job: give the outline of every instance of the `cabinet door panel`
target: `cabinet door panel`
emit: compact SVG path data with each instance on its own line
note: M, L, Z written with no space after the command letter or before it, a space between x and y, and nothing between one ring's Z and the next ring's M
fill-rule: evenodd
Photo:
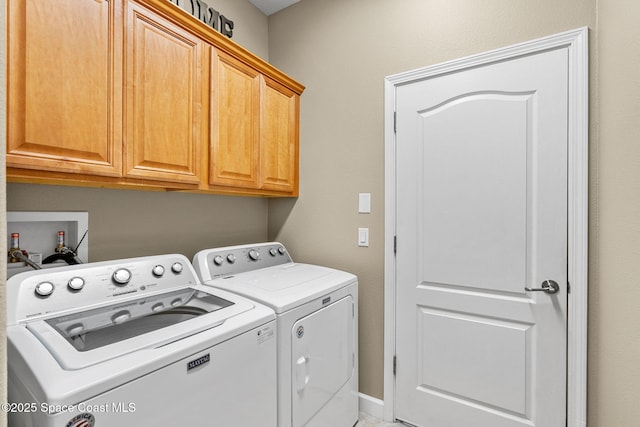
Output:
M204 43L198 38L143 8L133 3L129 3L126 65L127 79L126 92L127 100L125 157L126 161L126 176L139 178L195 184L199 182L200 146L203 142L201 131L202 121L202 64L204 60Z
M261 127L261 189L291 193L296 196L298 189L298 157L299 95L270 79L265 78L262 88Z
M7 165L11 167L114 176L121 176L121 137L122 91L121 56L114 47L121 44L121 9L117 0L10 0L8 4L8 113Z
M260 73L222 52L215 52L213 56L212 69L213 82L212 87L211 143L210 184L215 185L249 188L258 188L259 161Z

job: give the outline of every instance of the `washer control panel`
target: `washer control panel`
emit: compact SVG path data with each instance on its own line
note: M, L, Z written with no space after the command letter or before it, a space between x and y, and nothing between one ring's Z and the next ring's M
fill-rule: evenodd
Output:
M194 267L207 277L202 277L203 281L234 275L245 272L293 262L287 250L281 243L275 242L258 244L234 246L215 248L202 251L197 254L194 259ZM206 268L198 268L203 265Z
M11 277L7 284L7 300L13 307L16 321L25 320L82 307L114 302L147 293L182 288L199 284L196 274L187 258L182 255L172 254L74 265L52 269L36 270L19 274Z

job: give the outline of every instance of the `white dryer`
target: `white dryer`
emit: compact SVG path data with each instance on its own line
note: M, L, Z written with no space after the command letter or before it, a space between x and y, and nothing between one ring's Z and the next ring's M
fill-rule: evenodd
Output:
M204 250L194 256L193 265L204 284L236 293L271 307L276 312L277 322L278 370L278 427L352 427L358 421L358 281L355 275L326 267L293 262L284 246L276 242L268 243L227 247Z
M188 260L182 255L156 256L86 264L21 273L8 280L7 289L8 387L9 404L5 407L11 427L174 426L192 425L252 427L277 425L276 394L276 354L275 315L272 309L234 294L202 285Z

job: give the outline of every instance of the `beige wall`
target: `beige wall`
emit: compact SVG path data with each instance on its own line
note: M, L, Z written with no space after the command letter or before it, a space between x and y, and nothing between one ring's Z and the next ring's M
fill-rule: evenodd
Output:
M303 0L295 5L271 17L269 54L271 62L305 84L307 89L302 98L301 129L301 194L297 203L275 200L270 202L269 231L271 238L283 240L298 260L325 264L355 272L360 280L360 392L379 398L383 398L383 197L383 81L385 76L584 26L596 29L596 0L528 0L515 2L511 0L455 0L407 0L391 2L380 0ZM368 215L357 214L357 192L372 192L372 213ZM369 248L357 248L356 229L364 226L371 229L371 244ZM597 137L592 137L592 145L597 156ZM596 49L591 49L591 60L597 59ZM592 77L592 91L598 84ZM593 43L595 31L590 35Z
M593 263L590 293L590 323L589 380L590 426L634 426L640 423L640 277L640 26L640 3L633 0L608 0L598 2L598 61L599 108L597 136L599 143L592 160L599 165L596 175L598 194L592 206L592 229L597 238L594 253L591 259Z
M84 188L20 184L8 184L7 208L12 211L46 210L51 211L89 211L89 260L93 261L168 253L181 253L190 258L199 250L205 248L267 240L267 203L264 199L247 197L231 197L194 194Z

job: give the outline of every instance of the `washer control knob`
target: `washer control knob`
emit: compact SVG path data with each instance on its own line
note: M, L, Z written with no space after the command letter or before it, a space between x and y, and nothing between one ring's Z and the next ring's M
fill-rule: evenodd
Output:
M269 252L272 257L275 257L277 254L277 250L275 248L271 248L270 250L269 248Z
M251 249L248 254L249 258L254 261L257 261L259 258L259 253L257 250L253 249Z
M128 284L132 276L131 272L128 269L124 268L119 268L114 271L114 272L112 276L113 281L118 285L121 286Z
M159 277L163 276L165 272L165 270L164 266L161 265L157 265L153 267L152 272L154 276Z
M280 255L284 255L286 252L285 248L282 246L281 245L278 249L278 251Z
M154 304L151 308L152 311L155 312L162 311L160 310L164 309L164 304L161 302Z
M232 264L235 263L236 259L236 256L234 254L231 254L227 255L227 261Z
M38 283L35 288L35 293L39 296L43 297L47 297L51 295L52 294L54 290L54 285L50 282L45 282Z
M224 260L224 258L222 256L218 255L214 257L213 261L215 265L219 266L223 264Z
M73 291L78 291L82 289L84 287L85 283L84 279L80 277L72 277L68 282L68 288Z
M184 267L181 262L175 262L174 264L173 262L171 269L174 273L178 274L182 272Z

